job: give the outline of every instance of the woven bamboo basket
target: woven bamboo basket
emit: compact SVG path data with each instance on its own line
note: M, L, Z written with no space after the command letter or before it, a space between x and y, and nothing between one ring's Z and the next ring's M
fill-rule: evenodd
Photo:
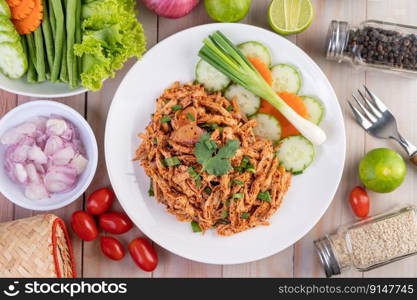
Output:
M0 224L0 277L38 277L67 278L76 277L75 267L71 243L63 220L52 214L46 214L8 222Z

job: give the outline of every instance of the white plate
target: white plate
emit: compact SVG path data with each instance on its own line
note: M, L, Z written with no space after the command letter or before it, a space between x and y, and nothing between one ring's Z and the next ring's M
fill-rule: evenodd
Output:
M131 69L122 82L113 100L107 120L105 138L105 149L106 161L110 179L116 194L124 209L138 227L150 238L158 244L172 252L189 259L206 263L219 264L234 264L254 261L274 254L290 246L297 241L315 225L328 207L335 193L341 177L345 156L345 132L343 119L336 95L326 77L315 63L299 48L287 40L269 31L252 26L240 24L209 24L188 29L171 36L155 46ZM212 230L202 234L193 233L189 223L180 222L153 198L148 196L149 179L137 162L132 161L136 149L140 142L136 135L143 131L150 120L150 116L154 111L155 99L174 81L186 82L194 79L194 68L199 58L197 54L202 45L202 40L216 30L220 30L236 43L252 40L258 41L268 46L271 50L274 62L292 63L299 68L303 76L303 83L301 94L315 95L322 99L326 108L326 116L321 126L328 135L327 141L317 149L316 159L303 175L293 176L293 183L280 208L271 219L271 225L254 228L230 237L220 237Z
M35 97L42 98L48 98L67 97L77 95L88 91L86 88L82 87L71 89L67 83L54 83L47 81L40 83L33 84L26 81L26 76L20 79L14 80L8 78L0 73L0 88L9 92L25 96Z

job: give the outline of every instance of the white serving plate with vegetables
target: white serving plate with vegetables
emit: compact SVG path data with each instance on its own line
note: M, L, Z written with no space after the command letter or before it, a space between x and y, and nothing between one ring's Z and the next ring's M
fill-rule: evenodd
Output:
M341 177L345 156L345 134L343 118L335 93L322 71L303 51L287 40L269 31L249 25L237 24L210 24L192 28L173 35L152 48L129 72L121 84L114 98L108 117L105 140L106 162L113 187L124 209L139 228L159 245L181 256L197 261L216 264L235 264L257 260L274 254L290 246L297 241L315 225L328 207L335 193ZM224 89L223 93L241 97L240 103L249 118L253 117L260 121L259 135L264 134L277 143L281 159L294 174L304 173L293 177L292 185L279 210L271 217L269 226L261 226L227 237L218 236L212 230L202 234L193 233L188 222L179 222L152 198L148 196L149 179L137 162L131 161L139 142L137 134L144 131L155 108L155 99L175 81L188 82L196 79L208 83L207 89ZM324 131L327 135L325 142L315 146L308 140L301 136L282 138L282 133L288 130L271 115L262 111L259 99L237 86L229 85L228 78L217 75L206 63L199 63L198 53L205 39L218 29L232 40L246 54L250 53L266 63L275 75L272 82L272 86L282 86L296 93L310 113L308 119L320 127L317 132ZM310 138L319 144L324 136L314 135ZM264 47L270 51L270 57L263 52ZM249 41L255 41L259 43L241 44Z

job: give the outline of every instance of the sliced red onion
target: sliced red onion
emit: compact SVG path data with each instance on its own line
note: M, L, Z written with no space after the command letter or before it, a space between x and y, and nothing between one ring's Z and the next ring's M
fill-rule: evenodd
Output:
M54 135L61 136L68 128L67 122L65 120L56 118L50 118L46 123L46 133L49 135Z
M45 186L41 184L32 183L25 187L25 196L30 199L33 200L39 200L45 198L49 196L48 192L45 187Z
M30 182L33 183L40 184L41 182L41 178L37 171L37 170L34 164L32 163L30 163L26 165L26 171Z
M88 163L88 161L85 157L80 154L77 154L72 160L70 164L70 166L74 167L77 171L77 175L80 175L85 169Z
M47 157L40 147L36 145L33 145L29 150L27 154L28 159L38 164L46 164L47 162Z
M28 177L28 175L25 168L22 164L18 163L17 162L14 166L14 168L15 176L14 176L17 180L19 182L24 184L27 183Z
M44 153L49 157L56 153L57 151L62 149L64 146L64 144L61 138L57 136L51 136L46 142L44 150Z
M79 176L85 169L88 163L85 153L84 147L81 141L77 128L70 122L59 116L51 115L51 118L41 117L35 117L6 132L0 139L1 143L8 146L5 152L4 161L4 166L10 178L21 185L25 186L25 196L31 200L41 199L47 197L52 193L57 193L71 190L75 186Z
M75 154L75 152L72 146L68 146L64 148L60 150L59 150L53 154L51 158L54 165L65 165L69 164L71 160L72 160Z

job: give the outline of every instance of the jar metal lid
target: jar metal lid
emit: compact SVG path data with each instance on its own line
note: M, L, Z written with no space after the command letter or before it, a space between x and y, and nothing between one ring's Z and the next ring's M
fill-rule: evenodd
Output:
M330 24L329 29L327 36L327 47L326 56L328 59L335 60L339 62L343 61L344 55L344 51L348 41L348 28L349 26L347 22L341 21L332 20Z
M330 277L334 275L337 275L341 274L341 270L333 249L330 239L327 236L320 239L314 241L314 244L321 262L324 268L325 273L327 277Z

